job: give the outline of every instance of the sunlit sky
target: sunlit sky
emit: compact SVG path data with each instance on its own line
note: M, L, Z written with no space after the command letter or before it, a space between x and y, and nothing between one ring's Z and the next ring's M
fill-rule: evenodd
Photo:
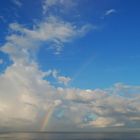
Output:
M140 128L140 80L139 76L140 66L140 17L139 0L129 0L125 1L119 0L4 0L0 2L0 93L0 130L23 130L54 131L63 130L67 131L76 130L91 130L113 128L116 130L127 128Z

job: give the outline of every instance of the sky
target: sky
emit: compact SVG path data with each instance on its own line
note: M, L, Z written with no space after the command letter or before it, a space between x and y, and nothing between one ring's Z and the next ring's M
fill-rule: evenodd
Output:
M0 131L5 131L26 130L30 131L34 130L39 131L84 131L109 130L140 129L140 81L139 77L140 65L140 43L139 39L140 33L139 0L129 0L125 1L119 0L33 0L6 0L0 2L0 92Z

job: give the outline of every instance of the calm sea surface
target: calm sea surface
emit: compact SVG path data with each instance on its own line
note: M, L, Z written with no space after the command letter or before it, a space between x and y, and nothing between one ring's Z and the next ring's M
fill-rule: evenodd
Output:
M0 136L0 140L140 140L140 133L1 133Z

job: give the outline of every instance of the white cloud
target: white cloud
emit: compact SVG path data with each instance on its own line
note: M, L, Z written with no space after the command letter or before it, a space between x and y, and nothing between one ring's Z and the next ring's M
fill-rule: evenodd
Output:
M105 16L107 16L117 12L115 9L110 9L105 12Z
M71 80L71 78L67 76L63 76L58 74L60 73L56 70L49 70L47 75L45 76L51 76L55 79L56 79L58 83L63 84L66 86L68 85L68 84Z
M49 15L54 7L55 10L58 6L57 13L62 12L63 13L69 10L72 10L77 4L75 0L44 0L43 3L42 7L43 11L43 14L45 14L49 13Z
M113 14L117 13L117 10L115 9L110 9L106 11L105 12L101 18L101 19L105 19L104 18Z
M14 129L35 129L40 130L40 123L46 113L51 105L55 106L54 112L59 112L56 110L64 109L64 115L63 119L59 118L61 122L65 123L70 126L74 124L77 128L80 127L89 127L93 128L100 127L134 127L139 124L140 116L140 110L139 108L140 104L139 99L140 101L140 90L138 90L140 87L134 86L125 85L121 85L120 91L118 91L118 87L114 86L112 88L101 90L100 89L94 90L84 90L73 88L61 88L63 87L56 88L47 81L43 80L43 76L47 74L42 72L38 68L36 64L23 64L15 63L5 71L5 73L0 76L0 123L1 126ZM83 121L85 116L90 113L96 114L97 118L86 122ZM121 95L120 92L126 92L126 88L133 91L131 98L126 97ZM55 116L52 116L52 125L57 122L58 125L59 122ZM66 129L63 125L58 129ZM118 92L113 92L117 90Z
M63 76L58 74L60 73L56 70L54 70L52 71L52 75L58 82L59 83L63 83L61 84L67 85L71 80L71 78L69 77Z
M71 78L70 77L60 76L58 78L59 83L64 83L62 84L67 85L71 80Z
M20 53L21 51L25 51L28 49L34 49L37 47L39 47L39 43L38 45L37 42L46 42L46 41L51 43L51 48L52 46L55 50L55 53L58 54L62 50L63 46L63 44L69 42L73 39L75 38L84 36L84 35L95 27L89 24L83 25L82 27L78 27L74 24L69 23L52 16L47 19L48 20L43 21L37 25L36 25L34 29L30 29L26 28L21 25L17 23L10 24L10 29L16 33L12 35L7 37L8 42L10 42L5 48L6 51L13 51L13 53L19 49ZM15 47L13 46L16 46L16 50L14 50ZM22 34L20 35L20 37L18 33ZM17 46L19 46L18 48L17 50ZM19 45L20 43L20 47Z
M59 3L61 1L59 0L44 0L43 3L44 1L43 6L43 13L44 15L47 11L48 13L49 8Z

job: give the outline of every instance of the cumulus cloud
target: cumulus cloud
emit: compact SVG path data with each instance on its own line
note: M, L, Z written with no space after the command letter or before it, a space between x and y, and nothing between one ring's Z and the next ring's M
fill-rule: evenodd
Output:
M45 115L48 111L50 106L54 106L54 112L52 115L52 124L57 122L58 126L62 122L70 126L73 124L78 128L83 127L89 128L88 127L94 128L103 127L134 127L138 126L140 119L140 115L139 102L140 98L139 91L140 93L139 87L132 86L122 84L118 93L118 87L114 85L113 87L103 90L99 89L91 90L83 90L75 88L65 88L59 87L57 88L50 84L49 81L43 80L43 78L46 74L39 70L36 64L30 64L26 65L17 63L14 64L5 71L5 73L0 76L0 121L1 127L8 128L25 130L29 129L31 130L33 129L40 130L41 126L41 120L45 118ZM131 87L132 93L131 97L129 98L119 92L124 92ZM88 121L84 121L87 116L93 113L96 117L92 119L91 116ZM60 126L59 129L62 127L62 130L65 130L64 126Z
M56 70L49 70L47 76L51 76L58 81L58 83L64 84L66 86L71 80L71 78L67 76L63 76L58 74L60 73Z
M12 128L16 127L21 127L22 129L23 125L25 128L32 127L33 129L33 125L37 120L37 118L39 114L39 109L43 110L43 109L47 111L47 107L50 103L50 99L52 104L53 103L57 104L55 103L55 99L51 99L53 95L50 96L49 94L53 94L53 89L49 83L49 82L41 80L44 74L37 69L35 64L26 65L26 68L24 64L20 64L16 63L17 64L14 64L5 71L5 73L0 76L0 90L1 88L0 95L1 99L0 104L1 111L0 109L1 118L0 121L2 125L1 126L9 127ZM16 124L16 119L18 122L17 126ZM27 125L26 124L25 126L26 122L28 122ZM16 109L16 114L15 112Z
M75 104L76 107L72 107L74 108L78 111L79 110L84 113L78 116L81 116L81 119L79 123L82 126L86 126L84 127L91 126L92 128L101 127L135 127L139 125L139 117L140 111L138 105L138 101L140 97L139 93L140 91L136 90L138 87L133 86L133 88L131 85L131 90L133 90L133 92L131 92L131 98L128 97L124 95L124 96L119 92L115 92L117 87L113 86L112 88L102 90L98 89L90 91L77 89L68 89L62 90L61 88L61 92L65 92L64 96L65 100L69 101L71 105L71 103ZM97 117L86 122L82 121L82 117L84 121L84 119L86 114L90 114L88 113L93 114ZM127 85L122 85L122 87L121 92L125 92L124 90ZM79 104L80 106L76 105Z
M67 85L71 80L71 78L69 77L62 76L58 76L58 79L59 83L64 83L62 84Z

